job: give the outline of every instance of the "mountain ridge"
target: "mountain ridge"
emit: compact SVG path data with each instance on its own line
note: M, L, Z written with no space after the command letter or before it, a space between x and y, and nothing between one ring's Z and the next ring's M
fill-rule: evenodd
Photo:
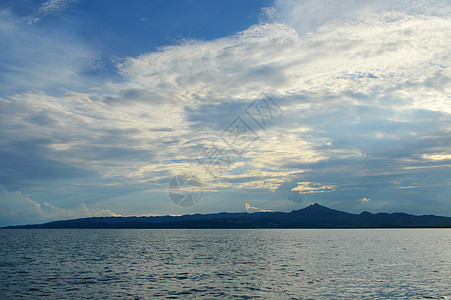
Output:
M12 226L4 227L0 229L105 229L111 228L118 229L149 229L153 228L200 229L266 228L396 228L451 228L451 217L447 217L431 215L412 215L404 213L372 213L365 211L359 214L350 213L333 209L314 203L304 208L287 212L280 212L230 213L224 212L208 214L196 214L177 216L165 216L143 217L136 216L122 217L94 217L55 221L39 224Z

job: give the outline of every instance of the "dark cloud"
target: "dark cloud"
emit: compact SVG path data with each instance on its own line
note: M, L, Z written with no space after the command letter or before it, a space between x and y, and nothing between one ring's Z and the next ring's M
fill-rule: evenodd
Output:
M298 191L293 191L292 189L296 188L298 186L297 181L288 181L282 183L275 189L275 193L280 197L283 199L287 199L294 202L299 203L303 203L304 198L302 194Z
M15 142L11 143L0 150L0 167L2 171L0 175L0 183L7 185L20 186L34 184L51 180L69 179L80 178L94 177L98 175L95 171L89 169L85 169L73 164L53 159L51 153L47 147L52 140L38 139L30 139L30 140Z

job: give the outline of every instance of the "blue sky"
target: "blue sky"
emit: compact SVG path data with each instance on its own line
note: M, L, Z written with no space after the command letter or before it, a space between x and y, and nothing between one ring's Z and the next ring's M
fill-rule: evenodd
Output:
M285 211L302 208L313 202L352 212L402 211L415 214L451 215L451 5L444 1L287 1L83 1L59 0L39 1L25 0L0 2L0 206L0 225L22 224L89 216L126 215L153 215L270 210ZM177 206L168 198L168 185L174 175L191 174L198 177L205 189L197 205L185 208ZM241 137L239 147L226 137L236 128L249 129ZM219 158L212 153L223 153L221 164L213 171L201 164ZM245 112L259 107L266 115L264 126L258 123L263 115L253 118ZM271 104L272 118L263 106Z

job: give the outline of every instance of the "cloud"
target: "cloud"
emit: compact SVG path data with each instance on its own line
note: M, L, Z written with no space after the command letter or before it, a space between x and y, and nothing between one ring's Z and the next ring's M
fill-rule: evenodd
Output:
M362 203L365 203L370 201L372 199L364 197L358 200L358 201Z
M25 17L24 19L27 24L33 24L37 23L43 18L48 15L56 13L66 8L72 3L79 1L77 0L47 0L42 4L36 12L30 15Z
M70 34L59 28L50 31L45 28L30 26L22 22L19 17L6 8L0 12L0 42L3 46L1 54L2 64L0 68L0 83L1 91L0 96L9 96L18 93L25 93L29 91L39 92L44 90L52 95L71 90L89 89L98 79L83 74L90 70L97 68L96 63L100 56L76 35Z
M245 205L246 211L249 212L272 212L271 210L267 210L258 208L257 207L253 207L248 203L246 201Z
M298 191L298 192L307 194L312 193L318 193L333 192L336 187L333 185L321 185L320 183L306 182L297 182L298 185L291 190L294 191Z
M10 192L2 185L0 185L0 217L2 220L2 225L8 225L13 219L15 223L32 222L39 222L62 219L71 219L83 217L106 216L119 216L108 209L103 209L97 210L88 208L84 202L80 203L79 207L74 209L64 209L51 204L45 201L41 204L24 195L20 191L14 192Z
M282 198L287 199L294 202L301 203L303 202L303 196L300 192L295 190L296 186L297 188L297 183L294 181L287 181L282 183L273 191Z
M372 22L375 15L385 15L388 11L387 22L396 21L401 15L406 14L416 16L421 15L445 17L450 15L451 11L449 4L440 0L426 0L413 2L408 0L402 0L394 2L389 0L384 0L375 2L367 0L346 0L342 1L334 0L320 0L315 2L303 0L276 0L274 7L277 13L271 12L273 18L286 23L290 25L301 33L305 33L314 32L322 27L327 25L336 26L340 26L347 23Z
M122 81L105 83L94 89L86 89L86 78L80 75L83 69L93 61L89 48L80 43L57 43L58 38L42 39L29 28L15 27L14 16L5 10L0 30L6 31L5 45L18 33L17 41L39 44L36 57L18 46L8 48L9 57L22 64L3 73L4 86L15 85L17 89L0 97L2 149L10 156L4 156L3 163L10 166L10 159L29 156L30 173L24 163L7 183L16 186L36 184L37 169L66 178L71 184L89 180L93 185L118 184L129 186L131 195L139 187L150 190L164 190L172 176L184 173L195 174L203 182L205 189L217 193L236 188L246 192L268 191L292 202L302 202L304 198L326 204L338 195L345 202L360 197L362 188L381 192L384 188L395 188L392 182L401 182L400 186L436 188L427 194L439 200L449 183L445 180L449 170L442 156L450 151L449 126L451 119L451 67L448 59L451 55L451 20L448 14L449 4L437 10L439 3L424 1L422 6L408 7L405 1L390 10L389 2L374 4L346 1L340 9L335 2L277 1L277 12L270 10L274 21L255 25L235 35L210 41L186 41L135 57L124 57L117 66ZM220 134L239 115L260 137L242 155L238 155L220 139ZM263 93L270 95L284 111L283 115L263 131L245 115L245 108ZM212 178L198 162L197 158L208 159L205 149L212 144L222 147L232 160L218 180ZM64 87L58 94L53 90L55 86ZM24 86L33 88L25 93ZM417 197L426 195L424 190Z
M444 160L451 160L451 154L423 154L422 157L423 158L427 160L437 161Z

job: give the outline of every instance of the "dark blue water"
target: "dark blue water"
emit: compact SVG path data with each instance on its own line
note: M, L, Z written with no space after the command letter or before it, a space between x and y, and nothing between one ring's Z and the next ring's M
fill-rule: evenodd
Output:
M131 299L172 298L288 299L451 299L451 230L428 229L422 230L388 230L0 230L0 299L19 298L71 298L100 299L123 298Z

